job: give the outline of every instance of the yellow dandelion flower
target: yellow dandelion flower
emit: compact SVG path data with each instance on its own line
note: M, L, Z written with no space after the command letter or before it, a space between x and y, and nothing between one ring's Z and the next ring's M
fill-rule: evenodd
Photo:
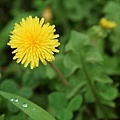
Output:
M11 33L13 34L11 35L10 36L10 40L7 44L12 48L15 49L12 53L16 55L13 58L14 60L17 59L17 63L25 64L24 65L24 67L27 67L29 63L30 64L30 68L32 69L39 66L39 59L45 66L47 63L46 61L50 62L54 60L55 59L54 54L54 52L57 52L58 54L59 50L55 48L58 47L60 44L57 38L60 36L58 34L54 35L55 29L55 25L49 25L49 23L43 24L44 23L44 19L43 17L40 21L38 17L32 18L32 16L30 16L25 19L22 19L21 23L20 21L20 24L15 23L15 25L14 29Z
M100 20L100 24L103 28L108 29L112 29L116 27L116 23L112 21L108 21L106 18L103 18Z

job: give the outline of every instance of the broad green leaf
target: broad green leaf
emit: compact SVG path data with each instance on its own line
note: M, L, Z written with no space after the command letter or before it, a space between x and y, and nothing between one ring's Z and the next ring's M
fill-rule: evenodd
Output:
M87 1L87 5L85 2L78 0L65 0L63 3L65 7L67 13L66 16L73 21L79 21L83 19L84 17L89 15L90 13L90 9L92 5L91 6L91 2ZM81 13L79 12L82 11Z
M115 86L105 86L105 87L101 89L104 90L100 92L101 97L107 100L113 100L118 96L118 92L117 88L113 87ZM105 88L107 87L107 89Z
M69 9L73 9L71 8L76 7L76 5L80 4L79 3L79 1L77 0L72 1L74 0L65 0L63 3L66 8Z
M18 89L17 84L11 79L5 79L0 85L0 89L4 91L9 92L16 93Z
M59 92L55 92L51 94L50 94L48 98L49 100L50 105L56 110L56 111L60 109L64 109L67 103L67 99L64 93Z
M110 75L119 75L120 74L120 70L117 69L120 69L119 63L120 61L118 57L119 56L113 56L113 57L106 55L104 55L103 58L104 59L102 64L105 72Z
M72 111L71 111L68 109L62 109L64 110L60 110L56 111L56 118L58 118L60 120L71 120L73 116Z
M63 119L61 120L71 120L73 116L72 112L68 109L64 109Z
M114 110L108 107L104 107L104 108L107 112L107 115L110 120L116 120L117 118L117 117L116 113L113 111ZM99 106L96 106L95 110L96 108L95 112L98 119L104 119L104 117L101 110Z
M19 107L18 109L15 105L11 104L8 100L7 102L7 108L10 113L15 114L19 112Z
M89 39L87 35L80 33L76 31L72 31L70 37L70 38L67 44L66 45L65 50L68 51L73 50L71 51L80 52L81 51L83 46L88 44L89 43Z
M106 100L102 101L105 105L111 107L111 108L115 108L116 107L116 103L113 101L104 101Z
M88 87L87 87L85 95L85 102L87 103L91 103L95 102L95 98L90 88Z
M7 120L27 120L25 119L29 120L33 120L31 118L26 116L26 113L25 115L22 111L16 114L11 115Z
M51 115L39 106L28 100L24 98L17 95L1 91L0 90L0 95L5 98L7 99L17 107L25 113L31 118L34 120L55 120Z
M81 68L81 63L79 54L78 54L75 52L71 51L67 53L66 54L63 58L63 63L66 69L68 69L67 72L68 75L70 75L74 73L76 69Z
M54 70L52 69L50 65L47 65L45 69L46 69L46 76L50 79L51 79L55 78L56 74Z
M109 1L111 2L108 2L108 5L107 3L104 9L103 8L104 12L109 16L106 17L112 18L110 19L115 20L119 21L119 15L118 17L119 12L118 11L120 10L120 6L117 2L113 1ZM115 13L116 13L116 14L115 15ZM118 19L116 19L116 18L117 18ZM119 22L119 24L120 24L120 23Z
M96 48L95 50L95 47L89 45L89 46L84 47L85 60L88 62L101 62L103 59L99 52L98 52Z
M38 72L34 69L33 71L27 70L23 75L23 80L22 78L23 85L32 89L36 87L39 83L39 77Z
M97 81L103 83L113 83L112 79L106 75L106 74L102 66L97 64L92 64L94 63L90 64L92 63L86 63L88 73L92 80L93 81Z
M118 91L117 88L111 85L106 85L99 82L100 83L97 83L95 84L97 91L102 98L106 100L111 101L115 99L118 95Z
M105 74L104 73L100 73L102 74L95 75L94 79L97 81L104 83L113 83L112 79Z
M28 87L24 87L19 90L19 95L25 97L26 98L30 98L31 97L33 93L32 94L32 89L31 89Z
M79 109L82 104L82 102L83 100L81 95L76 95L78 96L73 97L68 104L68 107L67 108L72 111L74 111L78 109L78 107Z
M114 1L110 1L109 3L108 1L108 5L107 3L104 9L103 8L106 18L108 18L110 20L114 21L116 24L117 25L115 29L112 31L115 31L111 34L110 39L112 42L112 50L114 53L120 51L120 40L119 42L120 34L120 25L119 18L120 20L119 16L119 12L117 11L120 11L120 6L118 2Z

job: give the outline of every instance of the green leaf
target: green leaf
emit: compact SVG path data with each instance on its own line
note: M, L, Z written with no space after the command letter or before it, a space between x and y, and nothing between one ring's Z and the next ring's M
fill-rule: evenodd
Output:
M73 116L72 112L68 109L63 109L65 110L58 110L56 113L56 117L60 120L71 120Z
M29 120L33 120L32 119L27 117L26 114L25 115L22 111L16 114L10 115L10 118L6 119L8 120L27 120L25 119Z
M80 52L83 46L88 44L89 43L89 39L88 36L85 35L76 31L72 31L70 37L70 38L67 44L66 45L65 49L66 51L70 51L71 49L71 51Z
M120 51L120 40L119 42L120 34L120 27L119 16L119 12L117 11L120 11L120 7L119 2L115 1L111 1L109 2L108 2L103 10L105 11L103 12L107 15L105 15L107 19L108 18L110 20L114 21L115 22L117 26L116 27L113 31L114 32L110 35L110 39L112 42L112 51L115 53Z
M102 73L97 75L96 75L94 79L97 81L104 83L113 83L112 79L105 74L106 73Z
M24 87L19 90L19 95L25 97L26 98L30 98L32 95L32 90L28 87Z
M90 64L92 63L86 63L87 68L89 76L90 76L92 81L97 81L103 83L113 83L112 79L106 75L106 74L102 66L97 64L92 64L94 63Z
M99 82L99 83L94 84L96 85L96 88L100 96L104 99L110 101L114 100L118 95L118 91L117 88L111 85L106 85Z
M54 70L52 69L50 65L47 65L45 69L46 69L46 76L50 79L51 79L55 78L56 74Z
M33 71L27 70L23 75L22 81L24 86L28 87L32 89L36 87L39 83L39 77L37 76L39 76L37 71L36 70L35 68Z
M64 110L63 119L61 120L71 120L73 116L72 112L68 109L66 109Z
M16 93L18 89L17 84L11 79L6 79L1 83L0 88L0 89L5 91L8 92Z
M0 118L0 120L4 120L4 115L1 115Z
M104 59L103 64L102 62L104 70L107 74L112 75L119 75L120 74L120 70L117 70L120 68L119 63L120 61L118 57L116 56L110 57L112 56L104 55L103 57Z
M76 7L76 5L80 4L79 3L79 1L77 0L72 1L74 0L65 0L63 3L66 8L69 9L73 9L71 8Z
M24 98L17 95L1 91L0 90L0 95L3 97L7 99L17 107L25 113L34 120L55 120L51 115L39 106L28 100Z
M77 70L79 68L81 68L80 57L78 53L70 51L70 52L67 53L63 58L63 63L65 67L67 70L67 75L70 75L74 73L76 69Z
M64 93L59 92L55 92L51 94L50 94L48 98L50 105L57 111L59 109L64 109L67 103L67 99Z
M108 5L107 3L104 9L103 8L104 12L109 16L106 17L112 18L114 20L116 20L116 17L118 22L119 20L119 15L118 17L119 12L117 11L120 11L120 4L119 6L118 2L114 1L110 1L109 3L108 1ZM115 13L116 13L116 14L115 15ZM113 15L113 18L112 17Z
M112 108L115 108L116 107L116 103L113 101L102 101L104 104Z
M78 95L76 96L70 100L69 104L68 105L68 109L72 111L74 111L78 109L78 107L79 109L82 104L82 102L83 100L81 95Z
M84 47L85 59L87 62L101 62L103 59L99 52L98 52L96 48L95 50L95 47L88 45L90 46L86 46Z
M89 87L87 87L85 95L85 102L87 103L91 103L95 102L95 98L92 92Z
M87 3L87 5L85 2L78 0L65 0L63 3L65 7L66 10L65 11L67 12L66 16L69 16L67 17L73 21L79 21L83 19L84 17L89 15L90 13L91 4L88 0ZM81 13L79 12L82 11Z
M110 120L116 120L117 118L116 112L115 114L113 110L114 109L108 108L110 107L105 107L105 109L107 112L107 114ZM98 107L100 106L96 106L96 110L95 110L97 118L100 119L104 119L104 117L100 108Z
M10 113L11 113L15 114L19 112L19 108L18 108L14 105L8 101L7 102L7 107Z

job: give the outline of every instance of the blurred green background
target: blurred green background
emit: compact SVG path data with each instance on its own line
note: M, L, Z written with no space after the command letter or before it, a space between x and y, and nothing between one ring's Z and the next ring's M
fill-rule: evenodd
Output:
M30 100L44 108L56 118L56 120L119 120L120 118L120 50L120 0L11 0L0 0L0 67L0 90L20 95ZM56 28L56 31L60 36L59 40L61 44L60 48L60 53L55 55L57 59L53 62L56 66L64 75L68 80L70 84L69 88L64 85L60 80L60 79L48 64L47 66L40 65L39 67L32 70L28 67L24 69L23 65L19 64L12 60L12 50L7 44L11 30L15 29L14 28L14 24L20 22L22 18L25 18L30 15L37 16L40 18L45 17L46 21L51 23L49 24L55 24ZM7 101L0 97L0 115L5 114L5 120L32 120L17 108ZM104 29L99 25L100 19L103 17L115 22L117 26L111 30ZM86 75L82 61L86 64L87 72L91 79L93 84L94 90L92 91L88 81ZM99 107L102 103L105 113L101 112L104 111ZM96 93L99 99L99 100L95 98ZM78 55L81 50L82 56ZM97 91L94 95L93 91Z

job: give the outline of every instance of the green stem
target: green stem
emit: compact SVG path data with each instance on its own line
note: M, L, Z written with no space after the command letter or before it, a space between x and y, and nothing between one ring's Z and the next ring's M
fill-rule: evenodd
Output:
M50 65L56 73L60 78L60 79L64 84L65 86L69 87L71 85L69 83L64 76L59 70L60 69L56 69L58 68L51 62L49 63Z
M99 107L100 108L102 113L103 113L105 120L109 120L108 116L105 109L103 104L102 104L98 95L94 86L91 81L92 81L90 77L86 68L86 66L83 59L81 54L80 53L81 57L81 61L83 70L85 74L88 85L95 99L96 103Z

